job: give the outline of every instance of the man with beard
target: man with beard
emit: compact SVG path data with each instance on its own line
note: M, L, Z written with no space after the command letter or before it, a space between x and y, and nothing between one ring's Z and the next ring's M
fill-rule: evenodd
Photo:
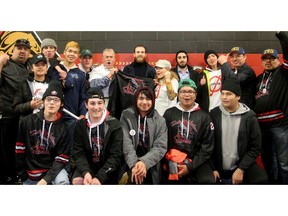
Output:
M155 77L156 72L154 68L146 62L146 47L143 45L137 45L134 49L134 54L133 52L134 60L131 64L124 67L123 72L127 74L134 75L139 77L150 78L154 79Z
M177 63L175 68L172 68L172 71L176 72L177 76L178 74L179 81L189 78L192 79L198 86L198 84L203 76L203 72L199 74L198 72L194 70L192 66L188 65L189 58L187 52L183 50L179 50L176 54L176 63ZM200 80L199 78L200 75ZM202 77L201 75L202 73Z

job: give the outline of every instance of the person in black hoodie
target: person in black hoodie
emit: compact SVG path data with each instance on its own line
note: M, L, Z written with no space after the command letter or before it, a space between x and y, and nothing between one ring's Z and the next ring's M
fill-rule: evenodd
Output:
M212 155L214 144L214 126L208 113L200 109L199 104L195 102L197 94L197 87L194 81L190 79L184 79L179 83L178 92L179 102L173 107L166 110L163 116L165 118L168 129L168 151L165 156L164 170L166 170L163 177L163 183L174 184L211 184L215 183L213 173L208 161Z
M60 84L50 84L43 96L44 104L44 109L37 113L24 117L19 126L19 132L16 144L16 167L17 173L24 185L39 185L56 184L65 185L69 184L68 174L65 167L69 160L70 154L70 149L68 131L62 119L62 115L60 110L63 106L64 97Z
M109 111L105 107L105 102L103 93L100 88L92 87L87 92L86 96L87 96L85 104L88 110L84 119L79 120L76 124L74 134L74 142L72 150L72 158L75 162L75 170L72 176L72 185L91 185L114 184L118 184L120 168L123 164L123 150L122 152L123 134L121 124L117 119L109 115Z

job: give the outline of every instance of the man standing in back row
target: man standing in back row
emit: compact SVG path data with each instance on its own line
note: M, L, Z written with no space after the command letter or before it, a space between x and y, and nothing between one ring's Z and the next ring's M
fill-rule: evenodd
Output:
M255 97L254 99L255 92L255 88L256 76L254 71L251 67L247 65L246 60L247 56L245 50L241 47L233 47L230 52L229 54L231 64L233 68L233 71L230 66L231 65L227 62L228 56L228 55L223 55L219 56L218 61L222 66L222 71L228 71L228 73L234 72L236 79L241 82L240 83L242 93L242 97L240 98L240 102L245 104L251 109L253 109L255 102Z
M28 77L29 71L29 67L27 61L29 57L31 49L30 42L25 39L18 39L15 43L12 52L12 57L6 54L0 55L0 184L11 184L16 181L15 158L15 145L18 131L18 127L19 115L15 113L12 109L15 94L18 89L20 89L21 85Z
M143 45L138 45L134 48L134 52L133 54L134 60L131 64L124 67L123 70L124 73L137 76L140 77L146 78L150 78L154 79L155 77L156 72L154 68L147 62L146 61L146 47Z
M270 183L288 184L288 104L288 96L287 98L288 90L288 37L286 33L277 31L276 36L279 40L281 44L283 52L283 64L281 64L277 50L273 49L267 49L263 51L261 59L264 70L257 78L256 93L256 105L254 109L257 115L259 124L262 131L262 159L266 170L269 177Z

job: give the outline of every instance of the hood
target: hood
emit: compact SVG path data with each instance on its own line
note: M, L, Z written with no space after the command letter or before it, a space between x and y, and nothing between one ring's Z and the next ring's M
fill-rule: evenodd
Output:
M175 106L176 108L183 112L190 112L188 113L195 111L200 110L200 107L198 103L194 102L194 105L192 109L185 111L187 110L185 110L180 106L180 102L178 102Z
M87 120L87 122L90 129L91 127L91 129L96 127L102 124L109 115L110 114L108 110L105 108L104 107L101 119L100 118L99 122L95 123L91 123L90 119L89 118L88 111L85 116L85 117Z
M250 108L246 105L242 103L239 103L239 107L238 110L234 111L236 112L231 113L227 111L226 110L223 106L222 103L219 107L222 113L227 116L236 115L240 115L248 112L249 110L250 112Z

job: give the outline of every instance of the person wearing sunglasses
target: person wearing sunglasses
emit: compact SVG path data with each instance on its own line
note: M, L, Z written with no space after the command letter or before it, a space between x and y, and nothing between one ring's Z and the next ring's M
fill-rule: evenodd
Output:
M286 32L277 32L275 35L278 39L281 45L283 54L283 61L281 65L280 55L277 50L270 48L264 50L261 56L262 65L264 70L257 78L256 92L256 104L253 110L256 112L262 133L262 159L269 178L269 182L273 184L288 184L288 104L288 99L287 95L288 91L288 37Z
M43 96L43 100L44 108L39 112L27 116L21 121L15 149L16 153L16 167L17 173L24 185L46 185L50 184L57 185L69 185L69 179L68 174L65 168L70 159L70 146L68 130L64 122L63 122L61 110L64 102L64 97L60 83L51 82L48 87Z

